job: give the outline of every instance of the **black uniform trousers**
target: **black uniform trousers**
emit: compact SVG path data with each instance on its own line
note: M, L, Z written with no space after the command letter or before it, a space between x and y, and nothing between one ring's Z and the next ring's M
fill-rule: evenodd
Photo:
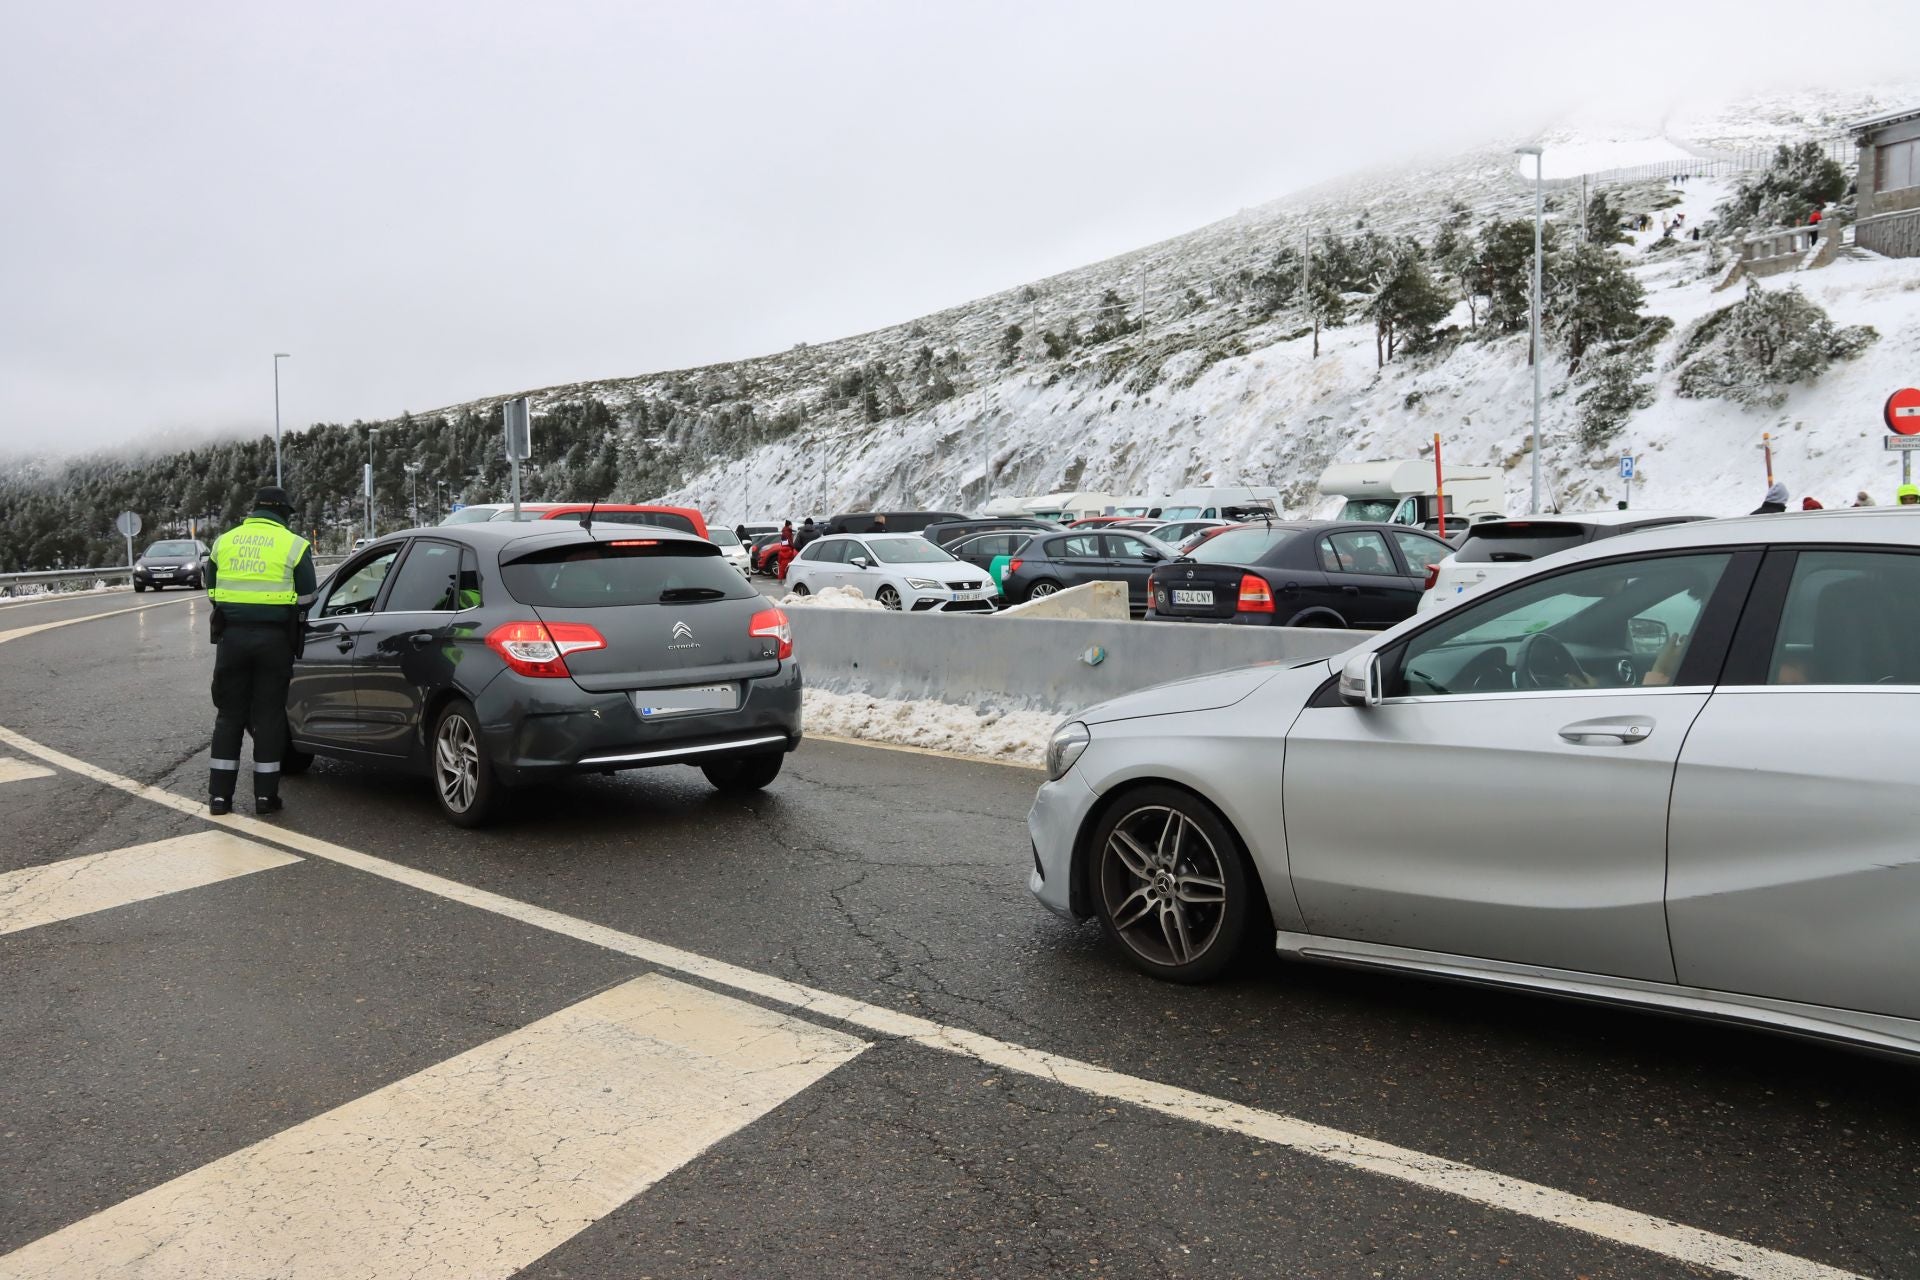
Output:
M219 640L211 691L216 713L211 750L210 795L231 800L236 786L243 732L253 739L255 796L278 796L281 766L287 740L286 703L294 656L289 629L286 623L229 622Z

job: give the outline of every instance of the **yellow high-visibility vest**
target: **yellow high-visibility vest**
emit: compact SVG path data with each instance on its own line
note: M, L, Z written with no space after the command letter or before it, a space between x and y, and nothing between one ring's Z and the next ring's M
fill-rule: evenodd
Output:
M210 554L216 568L215 585L210 594L213 603L277 605L294 605L299 598L294 585L295 567L308 550L310 543L278 522L260 517L252 517L218 537Z

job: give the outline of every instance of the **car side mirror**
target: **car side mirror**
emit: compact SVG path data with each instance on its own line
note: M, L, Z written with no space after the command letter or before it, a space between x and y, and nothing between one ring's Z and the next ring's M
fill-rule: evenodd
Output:
M1148 549L1141 554L1141 560L1148 562L1158 562L1164 559L1164 556L1156 550Z
M1375 707L1382 703L1380 655L1376 652L1369 651L1356 654L1345 662L1339 681L1339 695L1344 702L1353 707Z
M866 569L871 567L871 563L865 556L857 556L852 558L850 562L855 568Z

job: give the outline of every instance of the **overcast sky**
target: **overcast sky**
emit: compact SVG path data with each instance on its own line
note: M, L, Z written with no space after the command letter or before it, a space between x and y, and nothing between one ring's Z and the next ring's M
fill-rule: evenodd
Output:
M1253 3L843 2L526 3L6 0L0 72L0 446L78 448L177 430L271 429L273 351L286 351L281 398L287 424L382 417L511 390L739 358L877 327L1145 244L1357 167L1533 130L1602 102L1631 120L1656 121L1677 94L1898 78L1920 39L1920 3L1868 0L1828 14L1795 3Z

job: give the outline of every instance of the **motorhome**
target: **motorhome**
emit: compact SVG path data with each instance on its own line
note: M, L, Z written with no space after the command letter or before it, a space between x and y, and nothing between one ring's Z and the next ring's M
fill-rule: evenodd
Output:
M1093 516L1106 515L1117 500L1113 495L1099 492L1073 491L1052 494L1029 500L1025 512L1038 518L1064 523Z
M1322 475L1317 485L1324 496L1345 498L1344 506L1335 518L1431 528L1438 523L1442 511L1433 462L1422 460L1332 464ZM1447 521L1465 524L1505 513L1505 479L1500 469L1444 464L1443 485Z
M1159 518L1165 500L1143 496L1134 495L1116 498L1106 514L1142 518Z
M1276 517L1281 511L1280 491L1271 487L1231 487L1205 486L1179 489L1162 501L1159 518L1168 521L1202 519L1244 519L1265 514Z

